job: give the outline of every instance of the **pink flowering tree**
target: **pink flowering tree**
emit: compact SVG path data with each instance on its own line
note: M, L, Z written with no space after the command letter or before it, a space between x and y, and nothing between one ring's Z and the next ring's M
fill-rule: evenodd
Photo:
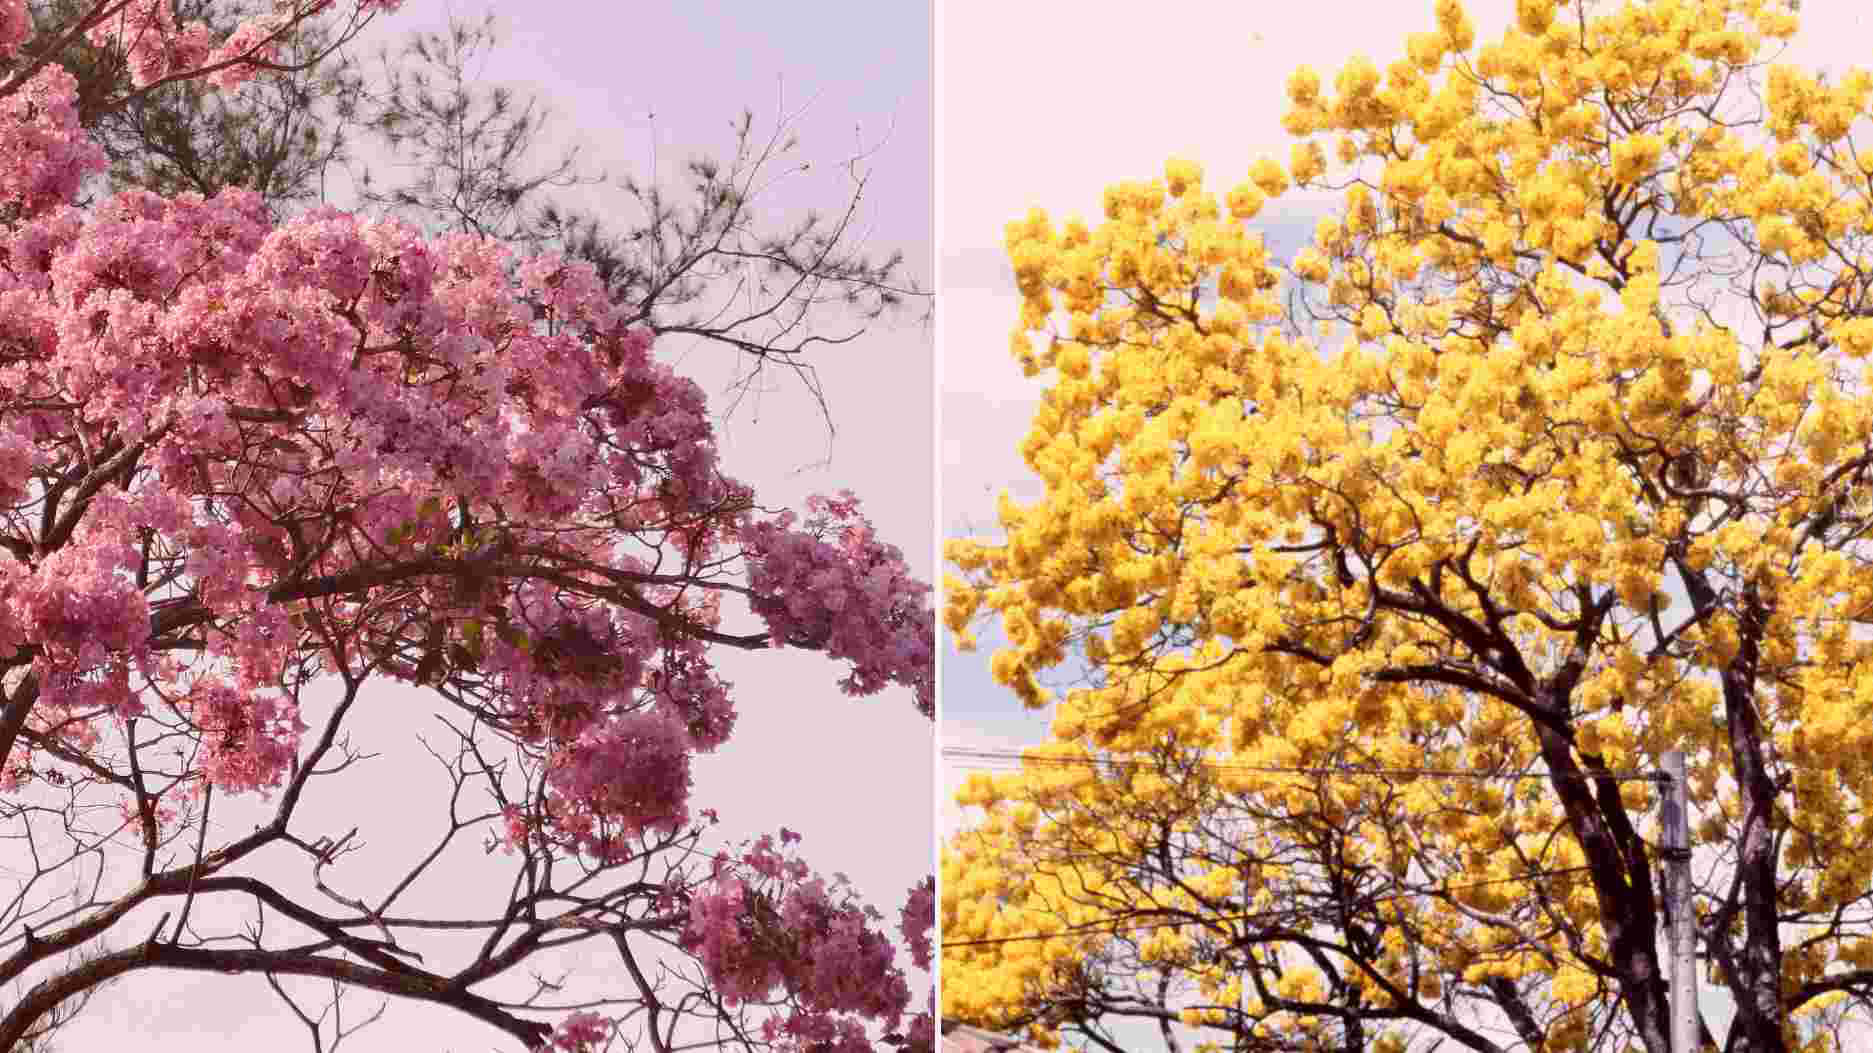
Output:
M622 1038L667 1051L705 1024L717 1043L789 1051L930 1047L930 1017L916 1013L891 935L928 969L931 887L914 888L896 923L796 857L791 832L733 849L708 843L714 815L691 800L690 760L733 734L737 700L710 660L719 649L811 648L842 666L846 694L905 693L926 717L933 711L933 621L927 593L849 493L774 512L722 469L701 389L654 357L650 332L589 264L464 233L428 239L404 223L320 209L281 224L250 191L167 198L135 189L81 203L79 193L104 167L65 71L46 59L76 36L118 51L140 89L192 77L225 89L273 69L281 36L315 14L367 19L395 0L285 0L223 37L175 18L167 0L94 0L56 40L36 37L21 0L0 3L0 349L0 823L13 887L0 889L0 980L21 992L0 1006L0 1050L11 1049L100 985L152 969L262 974L320 1035L282 982L300 979L452 1008L508 1035L516 1048L594 1051ZM386 680L426 689L457 742L431 751L454 787L440 843L377 895L362 895L334 875L354 840L301 818L315 790L359 760L347 725ZM508 863L506 900L465 918L428 914L409 890L464 842ZM613 954L606 989L574 1005L515 979L544 960L588 942ZM260 860L298 860L300 882L272 881ZM436 931L462 938L440 953L421 941Z

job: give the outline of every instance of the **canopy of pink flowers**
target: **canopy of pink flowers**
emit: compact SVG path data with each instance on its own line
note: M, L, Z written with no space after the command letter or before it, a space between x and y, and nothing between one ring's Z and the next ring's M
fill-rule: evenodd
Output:
M79 122L72 77L49 64L0 89L0 540L0 663L29 667L39 693L29 723L85 749L110 725L162 703L200 731L200 784L260 793L281 785L307 728L281 686L289 664L311 658L325 670L474 684L491 718L546 762L546 796L537 811L509 811L509 840L538 837L602 860L629 857L635 839L689 823L690 755L720 746L734 726L734 703L708 660L711 643L760 644L760 635L721 630L721 594L742 595L773 646L810 646L845 664L848 694L907 687L922 713L933 712L933 622L927 596L896 549L877 540L852 494L813 500L805 516L756 514L753 491L722 472L702 390L653 356L649 334L627 327L590 266L549 255L524 259L475 236L427 238L406 225L323 209L280 224L251 192L167 198L133 190L78 208L78 187L105 163ZM909 997L875 917L765 843L719 869L692 900L687 939L727 998L753 1001L785 989L794 1009L774 1026L798 1047L859 1048L865 1019L896 1025ZM94 44L121 49L137 84L199 75L224 88L261 70L283 19L331 2L287 4L218 41L201 25L177 24L168 0L127 0L88 27ZM384 643L427 633L473 662L426 670ZM26 46L31 30L23 0L0 0L0 55ZM603 1032L589 1014L567 1020L555 1043L581 1049ZM170 648L180 626L194 631L191 647ZM352 0L361 8L394 9L394 0Z

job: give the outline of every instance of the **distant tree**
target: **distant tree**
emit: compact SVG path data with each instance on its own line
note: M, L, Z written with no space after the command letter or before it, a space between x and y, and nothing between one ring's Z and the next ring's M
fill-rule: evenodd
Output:
M698 338L745 354L744 384L753 384L772 368L795 376L820 397L812 352L853 343L877 320L929 298L906 272L902 251L871 255L853 237L869 176L863 154L842 161L851 194L834 208L773 221L762 196L810 167L784 114L765 132L749 110L734 124L734 148L726 159L697 156L684 164L685 183L670 188L647 176L619 180L626 208L600 216L565 205L552 191L606 180L581 169L576 148L545 161L537 155L549 115L539 100L476 82L470 65L500 41L491 15L480 22L458 20L445 32L415 33L401 49L380 53L381 77L358 112L397 160L381 169L364 168L359 179L363 199L435 231L469 232L532 248L552 248L592 265L613 301L631 321L663 337ZM406 182L391 182L379 171L415 173Z

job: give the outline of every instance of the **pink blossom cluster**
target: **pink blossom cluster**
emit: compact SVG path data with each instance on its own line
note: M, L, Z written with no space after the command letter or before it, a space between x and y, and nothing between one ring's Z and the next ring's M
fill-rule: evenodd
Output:
M816 1049L869 1050L864 1021L879 1021L887 1030L898 1027L911 996L889 940L875 927L881 915L862 904L842 876L828 882L790 854L790 846L799 836L783 830L779 848L771 836L762 836L738 856L718 856L710 878L691 894L689 921L683 935L684 946L698 957L715 989L730 1005L779 1000L787 1010L766 1022L764 1036L784 1052Z
M276 5L275 10L247 19L219 42L203 22L177 23L172 0L128 0L91 25L86 36L94 45L121 53L135 85L144 86L166 79L199 74L216 89L231 90L253 77L268 63L277 61L279 36L296 21L332 7L332 0L297 0ZM10 20L15 5L23 12L24 0L0 1L0 55L20 45L30 33L30 22L22 32ZM397 10L403 0L356 0L354 7L360 13Z
M537 1048L565 1053L595 1053L611 1032L612 1022L598 1013L587 1011L573 1013L564 1018L545 1044Z
M935 925L935 878L931 875L911 889L906 905L901 910L899 931L911 951L914 964L919 969L927 971L931 968L933 953L932 933Z
M899 932L911 952L913 964L921 970L931 971L934 957L934 935L936 908L935 876L929 876L911 888L905 906L900 909ZM930 988L929 1009L912 1016L904 1029L902 1048L908 1053L934 1053L936 1037L935 1020L935 985Z
M105 153L79 128L73 76L57 65L47 65L12 94L0 99L0 205L11 206L24 216L38 216L72 199L84 178L107 167Z
M206 782L222 789L236 792L265 790L276 786L296 755L300 735L306 730L293 702L278 695L244 691L229 682L210 676L195 681L184 703L201 734L202 757L198 761Z
M101 543L67 546L45 557L29 573L13 563L6 592L13 619L24 626L24 635L41 646L40 661L46 671L77 674L106 665L114 657L130 653L146 642L148 630L148 602L134 580L124 573L125 545ZM59 678L47 677L49 685Z
M0 0L0 57L11 55L31 37L33 27L26 0Z
M727 740L734 727L736 715L728 683L720 678L708 663L704 646L699 640L688 639L666 648L660 665L647 674L647 686L659 711L667 714L681 723L688 735L691 744L697 751L710 752Z
M27 436L16 426L0 425L0 505L12 504L27 495L27 481L32 470L38 466L38 451Z
M0 643L35 644L40 648L33 665L39 681L39 702L34 714L41 726L58 727L67 738L89 746L95 737L86 723L66 718L105 710L128 716L137 706L129 687L130 666L148 664L149 603L130 572L138 555L131 543L129 504L108 494L96 500L93 515L77 525L70 543L30 566L10 561L0 562Z
M511 628L485 641L483 668L501 680L505 709L533 741L568 741L621 702L631 700L657 650L658 633L650 619L633 611L617 611L592 602L576 607L561 604L562 596L552 587L536 580L509 591L493 615Z
M92 26L86 36L95 45L116 50L124 55L133 83L139 86L151 84L171 74L201 67L215 46L211 31L202 22L180 26L175 22L171 0L130 0Z
M546 780L553 795L547 803L559 832L576 836L580 849L597 858L619 858L629 853L618 839L636 837L645 832L673 833L688 823L691 745L683 725L665 713L631 712L585 728L575 740L554 751Z
M934 1053L936 1046L935 990L932 986L928 1003L930 1008L913 1016L904 1031L904 1042L902 1048L906 1053Z
M751 562L750 581L758 597L751 603L777 641L813 647L852 663L851 673L840 685L851 695L868 695L894 683L911 687L918 710L928 717L934 714L934 615L928 603L929 586L914 579L899 549L878 540L869 521L860 514L858 498L847 490L836 498L818 496L808 499L809 516L800 529L793 529L796 518L790 510L771 520L750 522L739 535Z
M277 62L281 32L286 28L287 19L278 14L248 20L238 26L207 59L207 65L213 70L204 78L211 86L224 91L233 90L253 77L261 67L254 64Z

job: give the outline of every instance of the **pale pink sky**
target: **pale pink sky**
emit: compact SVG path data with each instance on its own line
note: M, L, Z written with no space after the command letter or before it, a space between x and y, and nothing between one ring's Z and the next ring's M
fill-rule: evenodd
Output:
M836 161L873 148L863 214L868 245L905 251L911 272L925 288L932 281L930 12L924 4L623 4L563 0L553 4L494 5L507 39L486 67L486 78L534 91L555 110L557 131L615 176L731 148L730 122L748 107L770 128L780 109L795 115L802 157L816 162L812 172L768 188L766 221L777 227L806 209L841 207L847 187ZM717 808L728 840L787 826L802 833L805 857L825 873L843 871L892 921L908 887L931 869L933 834L933 729L901 690L855 703L837 691L838 666L812 653L723 655L724 676L736 684L740 719L732 743L696 764L694 806ZM884 538L899 546L922 577L933 570L932 335L913 315L821 357L821 375L838 431L827 468L810 467L828 456L825 428L800 390L784 384L723 424L723 458L730 473L755 484L764 505L798 507L808 493L854 489ZM330 876L373 892L431 843L447 783L414 741L435 708L413 691L375 689L353 721L357 745L383 754L337 792L309 798L298 828L315 836L360 826L370 849ZM309 1048L305 1032L258 977L145 972L123 980L59 1037L67 1051L133 1047L157 1053ZM341 1049L506 1050L502 1034L448 1011L392 1003L385 1018ZM475 847L425 894L448 903L499 904L507 871ZM449 13L478 18L486 4L411 0L372 31L374 39L395 40L411 29L441 29ZM729 381L732 362L720 352L669 346L666 350L712 394ZM114 947L147 935L152 919L126 921ZM616 968L610 953L594 955L593 970ZM377 999L358 998L349 1012L367 1014ZM926 991L929 977L913 972L913 990Z

